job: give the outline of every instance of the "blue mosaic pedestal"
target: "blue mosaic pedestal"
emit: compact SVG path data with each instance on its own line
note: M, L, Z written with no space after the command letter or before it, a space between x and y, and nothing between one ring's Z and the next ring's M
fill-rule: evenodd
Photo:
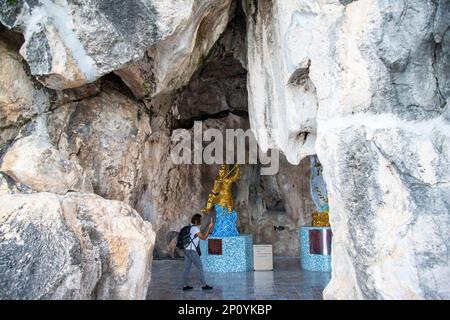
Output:
M241 236L229 237L210 237L208 240L200 241L201 257L204 270L210 272L244 272L253 270L253 241L251 235L239 235ZM208 243L209 239L222 239L222 255L210 254L208 252Z
M300 259L301 267L306 270L312 271L331 272L331 237L332 235L330 227L309 227L305 226L300 228L299 234L300 246Z

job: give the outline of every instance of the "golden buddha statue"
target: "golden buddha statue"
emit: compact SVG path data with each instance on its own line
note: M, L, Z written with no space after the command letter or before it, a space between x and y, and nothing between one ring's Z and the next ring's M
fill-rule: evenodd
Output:
M330 227L328 211L328 209L327 209L322 212L316 212L312 213L312 221L311 225L315 227Z
M213 188L210 194L209 194L206 206L202 211L203 213L208 214L211 210L213 206L217 204L224 208L227 208L229 213L233 212L234 204L233 197L231 192L232 184L236 181L240 179L240 168L238 164L234 165L230 171L227 170L227 165L223 164L220 168L219 172L215 179Z

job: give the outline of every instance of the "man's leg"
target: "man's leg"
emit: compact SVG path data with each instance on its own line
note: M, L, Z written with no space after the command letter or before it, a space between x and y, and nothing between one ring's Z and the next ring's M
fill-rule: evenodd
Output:
M200 256L198 254L196 251L192 251L192 261L199 271L200 279L203 286L206 286L206 281L204 275L203 268Z
M187 286L188 284L188 279L191 266L192 262L191 254L192 250L185 250L184 264L183 279L183 286Z

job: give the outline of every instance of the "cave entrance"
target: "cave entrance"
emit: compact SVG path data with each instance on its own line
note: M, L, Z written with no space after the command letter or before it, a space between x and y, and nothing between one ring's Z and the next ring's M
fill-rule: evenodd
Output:
M316 157L307 157L301 161L299 165L291 165L281 153L278 173L274 175L261 175L262 163L241 165L241 176L239 181L233 185L232 193L238 217L237 226L240 234L252 234L254 244L271 245L274 259L274 270L242 273L216 273L206 276L211 279L213 285L220 288L220 299L234 299L237 291L242 292L241 298L277 299L282 297L292 299L322 299L321 292L330 279L330 273L315 273L300 269L300 228L311 224L313 212L317 211L314 196L317 193L311 192L311 173L316 163ZM203 131L213 128L223 132L227 129L239 129L246 130L250 128L248 112L247 82L246 23L242 7L237 5L234 17L186 86L178 93L171 107L171 130L184 129L193 132L196 122L201 122ZM153 266L153 279L148 293L151 299L166 298L169 293L165 292L163 297L160 288L166 281L178 281L171 276L175 273L179 274L184 253L175 246L177 234L183 223L187 223L193 214L201 212L213 187L215 178L220 168L219 164L195 164L191 165L179 165L168 178L174 189L165 194L165 202L170 204L170 210L180 212L178 216L169 211L163 225L159 226L154 256L156 260ZM214 217L214 210L211 216L204 216L202 223L204 229ZM205 298L200 294L193 294L190 298ZM312 282L316 285L313 289L305 287Z

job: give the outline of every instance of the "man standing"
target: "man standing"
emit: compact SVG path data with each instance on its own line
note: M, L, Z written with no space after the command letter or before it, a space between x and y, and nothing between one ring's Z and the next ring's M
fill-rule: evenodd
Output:
M191 222L190 235L191 241L185 249L184 265L183 280L184 285L183 289L184 291L193 289L193 287L188 285L188 278L191 266L193 263L199 271L200 278L202 285L202 290L211 290L214 288L207 285L204 275L202 263L200 258L200 254L199 239L204 240L208 238L210 231L214 226L213 221L209 224L206 231L203 234L200 229L201 223L201 214L196 214L192 217Z

